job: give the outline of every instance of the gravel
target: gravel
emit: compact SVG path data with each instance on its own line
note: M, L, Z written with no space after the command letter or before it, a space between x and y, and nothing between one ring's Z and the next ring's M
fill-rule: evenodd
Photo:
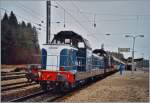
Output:
M11 100L15 98L17 98L23 96L28 95L32 93L34 93L40 90L41 90L39 85L37 84L38 85L34 85L21 88L11 90L7 91L3 91L1 94L1 101L4 102Z
M20 79L15 79L3 81L1 81L1 85L11 84L20 82L24 81L28 81L27 80L26 78L18 78Z
M94 84L89 86L85 89L79 91L70 95L70 96L65 97L62 101L65 102L123 102L148 102L149 100L149 72L145 73L142 71L135 71L133 75L131 75L131 71L125 71L123 75L121 76L119 73L119 72L95 83Z

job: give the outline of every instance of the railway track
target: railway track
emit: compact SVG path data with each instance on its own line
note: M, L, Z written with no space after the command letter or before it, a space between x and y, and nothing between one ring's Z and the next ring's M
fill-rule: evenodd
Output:
M1 79L2 81L7 80L16 79L21 78L25 78L25 74L21 74L17 75L11 75L1 76Z
M27 78L25 76L26 72L9 72L7 73L2 73L1 80L5 82L8 81L8 83L6 84L1 85L1 91L6 91L14 89L21 88L33 85L37 84L35 83L30 83L26 81L15 82L13 83L9 83L9 80L18 81L16 80L23 78Z
M2 71L1 76L14 75L26 74L26 72L9 72L3 73Z
M37 98L36 97L40 97L40 96L44 95L44 98L46 98L42 101L40 101L42 100L38 98L39 99L38 103L39 101L43 102L43 101L46 102L56 102L54 101L58 102L56 101L62 101L63 99L63 97L71 95L69 94L71 93L75 93L80 90L84 89L89 86L96 82L96 81L101 80L108 76L113 74L114 73L110 73L108 74L103 76L103 77L95 79L95 80L89 83L85 83L84 85L74 88L73 90L63 94L54 94L52 93L52 89L46 92L45 91L41 91L28 95L24 96L14 99L13 99L7 102L22 102L27 101L31 102L30 99L34 101L37 101Z
M40 91L29 95L18 98L8 101L11 102L21 102L34 97L40 95L45 94L43 93L47 93L43 91Z
M14 83L8 84L4 84L0 86L3 87L15 85L19 84L28 83L27 81L23 81L21 82Z
M51 92L53 89L51 89L47 91L43 91L43 90L39 91L32 94L26 95L26 96L19 97L20 98L13 99L7 102L23 102L29 100L30 99L36 98L37 96L41 96L45 94L48 94L51 93ZM51 99L50 100L55 99L56 97L55 95L53 96L52 94L50 96ZM52 98L51 97L52 97ZM48 99L49 100L49 99Z
M20 88L10 90L1 92L1 101L4 102L8 102L12 100L14 100L21 97L26 96L31 94L36 93L39 91L41 91L41 89L39 85L38 84L36 85L32 85Z
M65 94L60 95L62 94L54 96L53 96L49 98L46 102L54 102L59 99L65 96Z
M6 91L14 89L21 88L33 85L36 85L38 83L30 83L30 84L26 82L24 83L19 83L19 86L17 82L16 84L18 85L13 84L15 85L12 84L8 86L5 86L1 88L1 91Z
M46 92L42 91L37 92L29 95L18 98L8 101L11 102L24 102L30 99L33 99L37 97L37 96L41 96L47 94L47 99L46 99L42 102L52 102L58 99L59 99L65 95L63 94L59 94L55 95L57 94L53 95L54 94L49 95L48 93L52 91L50 90Z

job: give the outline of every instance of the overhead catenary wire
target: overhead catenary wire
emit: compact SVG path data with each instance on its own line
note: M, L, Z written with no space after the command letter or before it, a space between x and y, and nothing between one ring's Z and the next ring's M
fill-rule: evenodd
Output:
M122 22L122 21L128 21L128 20L131 20L134 21L134 22L137 21L137 25L135 27L137 26L137 28L138 28L138 21L139 21L139 17L135 17L131 19L113 19L111 20L111 19L98 19L97 22ZM93 21L79 21L83 23L87 23L87 22L93 22ZM67 23L71 23L71 21L67 21ZM96 35L94 32L93 34L95 34L97 37L98 35ZM125 33L120 33L120 34L125 34ZM116 34L116 33L113 33L113 34ZM99 21L98 20L99 20ZM137 29L138 30L138 29ZM118 33L117 33L118 34Z
M91 15L95 15L93 14L99 15L103 15L116 16L150 16L150 15L146 14L122 14L116 13L118 14L105 13L91 12L84 11L80 11L81 13Z
M37 20L41 22L39 23L42 23L43 20L41 18L40 19L36 13L36 15L32 14L34 13L30 11L32 10L30 10L26 7L23 5L17 5L16 3L16 6L23 9L23 11L27 13L27 15L28 13L30 17L31 16L35 18ZM45 22L44 24L46 25ZM41 24L41 25L42 25L43 24Z
M27 9L29 10L36 15L41 15L41 17L44 17L40 19L42 19L47 18L43 16L37 12L30 8L25 6L25 5L18 1L19 4L23 6Z
M105 16L118 16L129 17L142 16L149 17L150 15L148 14L121 14L117 13L117 14L112 13L114 14L110 13L104 13L96 12L86 11L80 10L80 14L94 15L95 13L98 17L98 15ZM73 12L77 12L77 11L73 9L67 8L69 11Z
M78 13L83 14L79 11L81 11L79 7L71 0L71 1L74 6L75 8L76 6L76 9L80 12ZM94 29L96 27L95 18L95 14L94 17ZM84 15L85 16L81 15L89 21L89 18L88 17Z
M132 15L128 14L120 14L116 13L118 14L103 13L90 12L82 11L80 9L80 14L86 14L92 16L90 15L94 15L99 16L99 15L104 16L106 15L111 16L115 16L128 17L134 17L134 19L120 18L122 19L98 19L97 22L98 20L102 21L106 21L107 22L112 21L116 21L129 20L134 20L138 17L136 16L141 17L149 17L150 15L146 14L148 15L144 14L146 15L142 14L136 14ZM72 12L77 12L75 10L66 8L68 9L68 10ZM87 22L93 22L92 20L88 20ZM86 22L87 21L80 21L82 22ZM87 16L86 15L86 17L87 17Z
M15 15L16 15L22 19L27 20L25 21L30 21L31 23L31 20L28 19L19 15L15 13ZM4 8L0 8L6 12L10 12L10 11ZM35 24L39 26L39 24L35 22L32 21L33 24ZM26 10L26 8L23 9ZM44 28L45 28L45 27L44 26Z
M82 28L83 29L88 33L87 36L89 36L95 39L96 42L98 43L97 39L96 41L97 37L93 34L95 33L91 33L88 28L84 27L80 22L80 21L75 18L72 14L61 5L57 2L55 0L55 3L61 7L61 8L65 10L68 15L70 15L71 18L72 16L72 20L73 18L75 22L79 24Z
M130 16L128 17L132 17L132 19L130 18L131 19L127 18L113 19L98 19L98 15L95 13L96 14L93 13L89 14L87 13L87 15L96 15L97 16L97 20L95 21L100 22L115 22L122 21L133 20L137 20L137 16L139 16L139 18L142 18L142 16L146 17L149 17L150 15L139 15L141 14L133 15L127 15L124 17ZM85 21L79 21L82 22L86 22L84 23L89 22L93 22L93 20L89 20ZM66 8L68 9L68 10L72 12L77 12L75 10ZM86 14L86 12L81 11L80 13L83 14L81 13ZM116 14L115 14L112 16L120 16ZM71 21L66 21L66 23L69 23ZM102 13L103 17L105 14L103 15ZM106 15L107 15L107 14L106 13ZM109 15L109 14L108 13L108 15ZM111 15L111 14L110 13L110 15ZM149 19L150 18L148 18L148 19Z
M140 17L144 16L148 17L146 16L150 16L150 15L146 14L117 14L103 13L104 14L100 13L88 12L84 12L82 11L78 8L77 8L80 13L87 14L94 15L94 27L96 27L95 18L96 15L104 15L117 16L121 16L125 17L123 16L128 17L126 16L132 17L136 17L136 19L126 19L112 20L101 20L101 22L104 21L110 22L111 21L116 21L129 20L137 20L137 25L135 26L138 31L138 22ZM87 22L91 22L93 21L89 21ZM77 6L76 5L76 7L77 7Z
M32 22L31 23L36 25L39 26L39 23L35 22L33 22L33 21L21 16L20 15L15 13L15 15L18 15L16 16L28 22ZM0 7L0 9L4 11L5 12L10 12L8 13L12 12L4 8ZM41 26L41 27L46 28L45 26Z
M132 17L137 17L137 16L140 17L140 16L150 16L150 15L144 15L144 14L136 14L136 15L135 14L134 15L132 14L131 16L130 14L119 14L117 13L117 14L110 14L110 13L94 13L94 12L85 12L80 10L80 8L71 0L72 5L77 9L78 12L79 12L80 14L90 14L90 15L94 15L94 21L90 21L89 19L87 22L85 21L86 23L90 23L93 22L94 29L96 27L95 17L96 17L96 15L110 15L110 16L121 16L122 17L123 16L123 17L125 16L126 17L128 16L130 17L132 16ZM100 22L119 22L119 21L123 21L123 20L135 20L135 19L118 19L118 20L99 20L99 19L97 21L100 21ZM69 9L71 12L76 12L73 10L72 9ZM87 18L88 19L87 16L84 16L84 18ZM79 21L82 22L82 21ZM83 21L83 22L85 22ZM82 15L83 16L83 15Z
M72 3L77 9L82 14L89 14L89 15L94 15L94 27L96 27L95 18L96 15L109 15L109 16L121 16L122 17L123 16L124 17L124 16L127 17L128 16L130 17L132 16L132 17L136 17L137 22L138 22L138 20L140 17L145 16L147 17L147 16L150 16L150 15L146 15L146 14L132 14L132 15L131 14L118 14L118 13L117 14L111 14L111 13L95 13L95 12L85 12L85 11L82 11L78 8L78 6L75 5L73 2ZM136 19L100 20L100 22L104 22L105 21L105 22L118 22L118 21L123 21L123 20L135 20ZM137 25L136 25L138 29L138 23L137 23ZM92 21L87 21L87 22L92 22ZM71 10L72 12L73 10ZM137 29L137 30L139 30ZM80 21L81 22L81 21Z
M72 5L77 9L77 11L81 14L81 12L79 11L81 11L79 7L72 1L74 0L71 0ZM82 16L88 20L89 21L90 21L88 17L84 15L82 15Z
M83 29L88 33L87 35L91 36L92 35L88 35L93 33L89 33L91 32L81 24L80 21L79 21L67 10L61 5L59 3L55 1L56 4L60 6L58 7L61 7L64 11L65 9L66 13L72 17L72 20L73 18L75 22L79 24L82 28Z

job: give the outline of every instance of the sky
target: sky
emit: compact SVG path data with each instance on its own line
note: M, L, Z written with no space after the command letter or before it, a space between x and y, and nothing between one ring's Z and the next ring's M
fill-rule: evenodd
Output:
M132 48L133 40L132 38L127 38L124 36L128 34L133 35L144 35L144 38L139 38L141 37L136 38L135 47L135 58L140 58L144 55L144 58L149 59L150 47L149 48L150 40L150 13L150 0L73 0L75 1L67 0L55 0L51 1L51 5L52 3L51 10L51 41L54 35L60 31L65 30L71 30L81 35L85 38L88 39L93 49L100 48L103 43L104 45L104 49L108 51L112 51L117 52L119 48ZM5 11L9 14L12 10L16 15L19 22L23 21L28 22L32 22L30 23L38 28L40 27L36 24L42 24L41 30L38 30L38 36L41 49L43 44L46 42L46 1L24 0L0 0L1 19ZM131 56L131 51L127 53L123 53L126 58ZM95 19L96 26L95 29L93 25ZM54 8L57 4L58 8ZM66 26L64 29L64 21ZM41 23L42 20L45 23ZM59 21L61 23L55 23ZM105 34L110 34L109 36Z

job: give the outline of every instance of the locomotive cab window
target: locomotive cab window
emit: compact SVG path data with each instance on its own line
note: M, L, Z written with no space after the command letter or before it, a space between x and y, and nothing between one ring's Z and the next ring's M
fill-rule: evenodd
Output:
M65 39L65 44L70 44L71 42L71 40L69 39Z
M78 48L85 48L85 46L84 42L78 42Z

